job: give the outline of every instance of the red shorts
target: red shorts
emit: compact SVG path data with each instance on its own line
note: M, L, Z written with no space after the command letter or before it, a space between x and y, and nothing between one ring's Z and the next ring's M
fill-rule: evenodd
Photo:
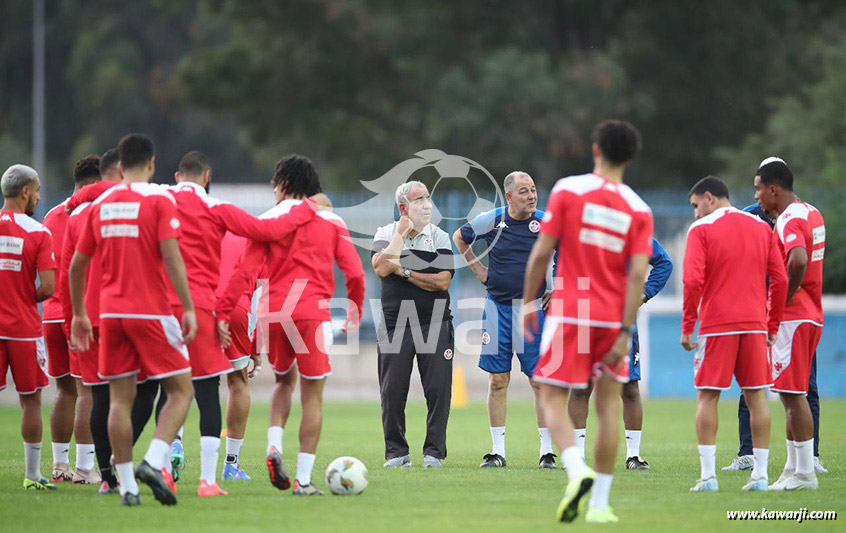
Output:
M321 379L331 375L331 366L328 353L328 348L333 342L331 323L317 320L304 320L291 323L298 334L292 341L280 323L271 323L269 329L268 359L273 366L275 373L281 375L287 374L296 362L301 377L308 379Z
M781 322L775 345L772 348L772 375L774 383L772 390L776 392L802 394L807 394L812 360L820 340L822 332L822 327L806 322L790 322Z
M15 384L18 394L32 394L48 385L48 379L46 374L47 358L44 340L43 338L35 340L12 340L0 339L0 391L6 387L6 377L10 367Z
M741 389L754 389L770 387L772 383L772 375L767 346L767 335L763 333L747 333L709 336L700 336L697 341L698 345L694 359L694 384L697 389L714 389L725 390L730 388L733 374Z
M223 351L217 331L216 320L214 312L203 309L196 309L198 328L196 336L187 346L191 366L192 380L204 379L232 372L232 367ZM178 322L182 320L183 310L182 306L173 306L174 314Z
M99 377L98 372L99 334L99 327L95 326L93 329L93 340L90 344L88 350L84 352L70 352L70 357L71 375L82 380L83 385L88 386L107 384L107 381Z
M231 343L229 347L225 349L225 353L231 365L234 370L240 370L247 367L250 357L253 352L251 339L249 333L249 320L248 311L240 306L236 306L231 313L229 326L230 324Z
M47 322L43 324L44 337L48 358L48 366L47 370L50 377L56 379L64 377L72 373L70 365L70 358L67 338L62 323Z
M102 379L109 380L135 375L139 381L143 379L159 379L182 373L190 372L188 352L182 342L181 327L174 316L164 316L160 318L128 318L100 317L100 338L98 358L98 376Z
M553 318L547 318L542 335L540 350L541 356L537 364L533 379L538 382L568 388L582 389L587 387L591 378L600 376L603 372L621 383L628 383L628 355L614 367L602 363L602 359L611 348L619 335L619 329L588 326L578 326L574 324L561 323Z

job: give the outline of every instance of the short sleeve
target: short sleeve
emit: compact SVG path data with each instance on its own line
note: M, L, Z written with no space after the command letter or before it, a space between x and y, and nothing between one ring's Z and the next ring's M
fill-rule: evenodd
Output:
M541 222L540 231L558 239L562 238L563 228L564 211L566 207L566 196L564 191L559 191L551 195L543 218Z
M374 236L374 239L371 251L371 256L381 252L389 245L392 238L394 224L390 224L378 228Z
M500 208L481 213L461 226L460 229L460 234L463 240L467 244L471 244L476 237L481 237L492 231L495 226L495 221L498 215L505 210Z
M53 247L53 240L51 234L45 230L42 234L37 253L35 262L37 271L54 270L56 269L55 257Z
M653 222L653 217L647 212L639 212L635 214L634 223L629 235L630 240L629 255L645 254L652 258Z
M178 238L180 225L175 204L171 199L163 197L157 197L157 233L156 238L158 243L171 238Z
M807 233L808 221L800 217L792 217L783 224L778 224L778 236L783 246L784 252L786 255L793 249L799 247L805 248L806 250L810 248L808 244L805 240Z
M86 221L82 226L78 242L76 246L76 250L85 255L89 256L93 256L96 250L98 244L96 239L95 230L96 222L99 218L100 205L93 205L89 208L92 210Z

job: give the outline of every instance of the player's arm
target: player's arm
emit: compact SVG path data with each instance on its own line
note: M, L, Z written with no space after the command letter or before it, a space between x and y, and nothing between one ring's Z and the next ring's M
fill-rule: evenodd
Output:
M261 268L264 263L267 251L266 244L253 241L249 241L230 279L222 297L217 301L216 310L218 321L228 323L230 315L239 300L258 276Z
M689 231L683 264L683 311L681 344L688 352L698 345L692 341L693 332L698 315L698 311L705 279L706 254L704 240L704 233L701 227L694 227Z
M635 254L630 256L625 301L623 310L622 327L620 333L611 349L603 358L603 362L610 366L615 366L628 355L632 331L638 310L642 303L644 284L651 254Z
M65 207L66 213L71 213L80 205L87 202L92 202L109 189L119 184L117 182L99 181L83 187L74 193L68 201Z
M807 251L804 247L798 246L791 249L788 253L786 271L788 282L786 303L790 303L800 288L807 269L808 259Z
M421 289L432 292L447 291L454 275L454 254L449 242L449 237L444 232L437 232L434 237L434 244L436 251L432 258L430 252L425 252L425 257L414 256L418 259L422 259L426 264L425 268L410 271L408 281Z
M486 224L488 217L488 213L482 213L472 220L467 222L454 232L452 239L458 251L464 258L476 278L484 285L487 283L488 273L488 267L484 266L472 250L472 244L477 236L476 229Z
M406 238L413 228L411 220L406 216L401 216L396 226L396 230L391 235L378 233L374 238L374 253L372 256L371 263L375 273L381 279L402 270L400 263L400 255L403 249L403 245ZM384 242L388 242L386 246L380 250L376 250L376 246L381 246Z
M309 199L294 207L286 214L273 219L260 219L251 215L233 204L225 203L214 206L212 210L222 227L236 235L253 240L264 242L275 241L295 231L301 226L313 218L315 212L327 208L321 204L329 203L328 197L321 193ZM314 200L320 200L320 204Z
M71 323L71 342L82 351L87 351L90 343L93 339L93 329L86 309L84 300L86 279L85 275L93 257L77 250L71 259L68 272L68 285L73 315Z
M162 255L164 267L166 272L183 308L182 326L183 342L187 344L193 340L197 331L197 321L193 302L190 294L185 266L176 238L170 238L159 241L159 248Z
M538 316L537 311L541 308L535 298L542 285L548 266L555 252L558 241L557 237L547 233L540 233L530 253L526 266L523 294L523 305L521 309L520 318L524 335L527 342L531 342L538 328Z
M35 258L35 269L38 273L40 277L40 286L36 289L35 294L36 302L43 302L52 296L55 290L55 271L56 267L53 241L52 234L48 231L36 233L35 237L37 246Z
M347 293L347 298L349 302L344 325L344 331L348 333L355 331L360 326L365 289L364 273L361 261L347 229L339 224L338 229L338 235L334 252L335 259L344 274Z
M38 271L40 282L40 286L37 288L35 296L36 302L42 302L50 298L53 294L55 290L55 270L42 270Z
M773 233L768 258L769 297L768 298L768 341L770 346L774 345L787 299L786 297L788 289L788 279L783 259L778 247L775 233Z
M448 290L452 276L448 271L443 271L435 273L427 273L411 271L408 281L421 289L433 292Z
M644 286L643 302L644 303L657 295L666 285L670 277L673 270L673 264L667 252L655 238L652 242L653 248L653 253L649 262L652 267Z

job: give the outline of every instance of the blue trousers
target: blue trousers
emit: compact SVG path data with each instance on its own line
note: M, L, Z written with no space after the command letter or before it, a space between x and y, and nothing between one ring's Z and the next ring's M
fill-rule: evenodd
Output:
M817 377L816 353L812 360L807 398L813 418L814 434L814 457L819 456L819 419L820 409L816 375ZM738 456L749 455L753 454L752 436L749 411L746 404L744 396L741 394L738 410L739 424L738 422L740 445Z

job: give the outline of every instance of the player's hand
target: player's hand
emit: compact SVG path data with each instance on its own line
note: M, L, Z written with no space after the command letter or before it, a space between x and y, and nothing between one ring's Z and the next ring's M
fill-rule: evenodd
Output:
M360 326L360 318L358 317L358 313L348 313L345 319L344 324L342 328L342 332L349 334L354 332L358 330Z
M396 227L396 233L402 237L406 238L413 228L413 224L410 218L406 215L402 215L399 220Z
M332 210L332 205L331 201L327 195L323 193L319 193L309 197L309 200L315 203L318 211L325 210Z
M261 356L258 354L250 354L250 362L252 363L253 367L250 371L249 367L248 363L248 378L253 378L259 374L262 368L261 365Z
M692 334L682 334L680 341L680 343L685 350L690 351L694 349L698 346L698 343L692 341Z
M71 341L76 348L84 352L88 350L91 342L93 342L93 328L90 320L87 315L77 316L79 315L74 315L71 324Z
M553 292L552 290L548 290L543 294L541 304L541 309L545 312L548 310L551 300Z
M532 301L525 303L521 308L518 320L519 327L522 332L526 343L531 343L538 329L538 309L539 311L537 300L532 300Z
M184 345L193 341L196 336L197 330L198 328L196 314L194 310L185 310L183 313L181 322L183 341Z
M220 341L223 348L226 349L231 345L231 336L229 323L223 320L217 320L217 330Z
M603 363L610 368L616 367L628 354L630 350L630 339L631 337L629 333L621 332L618 336L611 348L602 358Z
M768 333L768 346L772 348L775 344L777 339L777 334L772 333Z

